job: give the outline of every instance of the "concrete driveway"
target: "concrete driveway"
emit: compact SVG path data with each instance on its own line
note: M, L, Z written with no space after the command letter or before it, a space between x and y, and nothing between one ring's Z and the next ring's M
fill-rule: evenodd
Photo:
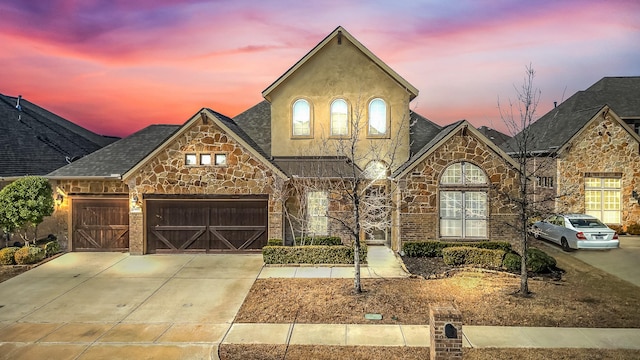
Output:
M568 254L586 263L638 286L640 286L640 268L637 264L640 259L640 236L620 236L620 246L618 249L602 250L596 250L582 249L570 252ZM542 240L540 242L560 251L560 246L549 241Z
M69 253L0 284L0 359L31 359L35 358L80 359L180 358L203 359L216 358L217 346L227 332L239 308L263 266L262 255L223 254L207 255L154 255L136 256L120 253Z

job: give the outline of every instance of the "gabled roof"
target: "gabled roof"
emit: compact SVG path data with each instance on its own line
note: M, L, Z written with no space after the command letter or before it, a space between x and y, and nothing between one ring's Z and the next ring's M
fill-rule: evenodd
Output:
M402 177L411 171L416 165L420 163L453 136L460 131L469 131L496 153L515 168L518 167L514 160L510 157L496 145L492 141L488 139L474 127L464 119L459 121L444 127L419 151L414 155L405 163L396 170L394 172L392 176L395 178Z
M12 97L0 94L0 177L18 177L28 175L44 175L67 164L71 161L82 157L95 151L116 140L117 138L101 136L68 121L22 98ZM19 98L21 108L16 108Z
M508 153L519 152L518 145L524 135L530 136L527 142L527 152L534 153L547 153L563 147L572 138L586 125L590 122L599 111L608 106L622 118L640 118L640 77L605 77L586 90L578 92L547 113L528 127L527 131L522 131L513 138L501 145L502 149Z
M298 69L301 67L311 58L336 37L343 37L356 46L361 52L375 63L379 68L385 72L410 94L410 99L415 98L418 94L418 90L398 74L375 55L363 45L354 37L341 26L339 26L331 33L289 69L273 83L262 92L263 97L268 100L270 93L282 83Z
M232 119L212 110L207 108L203 108L195 114L169 137L157 146L147 155L134 166L122 175L122 179L126 181L129 177L155 157L176 139L191 129L194 124L201 119L206 121L211 120L217 125L230 137L236 141L256 157L262 160L263 163L281 177L286 178L286 176L279 167L275 163L271 162L263 150L257 145L254 140L243 131Z
M246 134L260 147L267 157L271 157L271 107L270 103L266 101L262 101L256 105L236 116L233 120L239 127L243 129Z
M178 125L151 125L127 137L113 143L76 161L50 173L47 177L52 179L75 178L118 178L136 165L157 147L181 127Z

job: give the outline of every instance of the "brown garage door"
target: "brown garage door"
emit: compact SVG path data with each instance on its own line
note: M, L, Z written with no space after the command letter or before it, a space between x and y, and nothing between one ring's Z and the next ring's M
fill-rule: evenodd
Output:
M72 247L73 251L128 251L129 247L129 220L128 203L127 198L108 199L100 198L98 199L73 199L72 204Z
M174 252L200 252L260 250L267 242L268 205L266 199L243 198L239 199L192 199L146 200L147 228L147 253Z

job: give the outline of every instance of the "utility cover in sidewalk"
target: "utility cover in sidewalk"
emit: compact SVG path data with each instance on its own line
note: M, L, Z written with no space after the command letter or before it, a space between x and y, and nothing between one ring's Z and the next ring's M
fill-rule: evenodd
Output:
M382 315L380 314L365 314L365 319L370 320L382 320Z

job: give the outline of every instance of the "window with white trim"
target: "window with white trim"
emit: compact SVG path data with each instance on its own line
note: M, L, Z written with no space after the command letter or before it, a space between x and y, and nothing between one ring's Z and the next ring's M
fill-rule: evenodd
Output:
M299 99L294 102L292 112L292 136L311 136L311 109L310 105L308 101L303 99Z
M328 220L327 216L328 206L328 194L324 191L313 191L307 193L307 206L308 228L309 235L313 236L318 235L328 235Z
M382 136L387 135L387 124L387 106L384 100L377 98L372 100L369 104L368 111L368 136Z
M621 178L601 178L585 177L585 213L596 217L606 224L621 224Z
M445 170L440 181L439 201L440 205L440 235L444 237L467 238L487 238L487 210L488 206L486 184L487 186L487 178L483 170L473 164L465 162L450 164Z
M335 99L331 104L331 117L330 121L331 131L331 136L348 136L349 132L348 121L348 106L346 101L342 99Z

